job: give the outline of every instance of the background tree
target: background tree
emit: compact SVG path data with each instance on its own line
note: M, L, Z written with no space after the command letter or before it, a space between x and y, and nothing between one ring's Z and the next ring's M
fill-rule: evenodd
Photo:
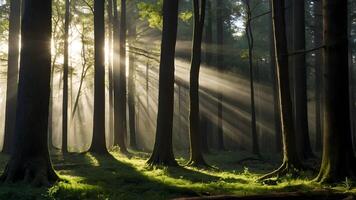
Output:
M15 129L16 111L17 90L18 74L19 59L20 49L20 41L21 11L21 0L14 0L10 2L9 30L8 47L8 63L7 80L6 101L5 122L4 139L4 143L2 152L10 154L12 151L13 137Z
M25 9L22 24L21 36L22 40L21 44L22 48L21 53L20 70L16 119L16 125L14 141L15 148L0 180L8 183L25 181L26 183L30 183L36 186L47 185L56 181L58 177L52 167L49 155L47 142L49 102L50 92L51 58L50 50L51 28L51 0L45 0L40 2L35 0L27 0L25 4Z

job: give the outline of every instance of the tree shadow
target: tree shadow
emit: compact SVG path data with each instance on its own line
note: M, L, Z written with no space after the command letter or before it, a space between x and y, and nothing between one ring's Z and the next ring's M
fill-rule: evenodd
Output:
M72 155L68 158L68 162L72 162L73 166L66 169L60 169L59 173L65 177L71 176L78 180L76 182L83 185L91 186L97 191L90 194L89 190L86 198L99 199L143 199L165 199L177 197L184 197L199 196L194 191L169 184L166 184L162 181L156 180L155 177L150 177L144 174L129 164L120 161L110 154L108 155L84 154L86 155ZM63 187L63 190L58 191L55 197L61 196L65 195L67 199L78 198L78 193L83 193L82 189L80 186L77 193L70 190L75 190L76 188ZM72 191L74 196L69 196Z

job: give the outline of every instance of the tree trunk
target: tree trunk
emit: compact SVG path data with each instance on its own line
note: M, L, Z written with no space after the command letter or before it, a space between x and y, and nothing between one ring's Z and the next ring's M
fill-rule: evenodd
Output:
M41 1L33 0L27 0L25 4L25 11L22 22L22 29L21 33L22 43L20 70L16 119L16 125L14 139L15 148L0 180L7 183L20 182L24 182L38 186L48 185L59 179L52 167L48 150L48 119L50 91L51 61L50 41L51 39L51 0L45 0Z
M271 24L270 29L271 27L270 34L270 61L272 76L273 77L272 82L273 92L274 112L274 118L275 138L275 144L276 152L279 153L282 151L282 140L281 121L280 111L279 104L280 106L279 97L278 82L277 77L278 75L276 69L275 49L274 44L275 43L274 38L273 27L272 16L271 19ZM270 4L270 8L272 11L272 7Z
M7 80L6 103L5 121L4 142L2 152L8 154L12 153L13 149L13 136L15 131L16 109L17 90L18 74L19 59L20 47L20 37L21 5L21 0L11 0L10 3L9 29L9 34L8 43L9 41L8 50L8 61Z
M114 24L113 15L113 2L112 0L108 0L108 5L107 9L108 13L108 38L109 36L108 42L109 56L108 54L109 60L108 64L109 78L109 110L108 108L109 115L108 113L109 121L109 133L112 134L113 132L114 122L113 107L114 103L113 90L114 89L113 84L113 22Z
M217 37L217 63L218 73L220 77L223 72L223 66L224 58L223 51L224 35L223 37L224 32L224 28L223 23L224 25L223 12L223 2L221 1L216 1L217 5L216 11L217 23L216 21ZM223 111L222 102L223 100L221 92L218 92L218 139L218 150L223 150L225 149L223 133Z
M120 23L119 23L117 11L114 15L116 19L116 30L119 37L115 45L119 45L119 48L116 49L119 56L118 57L116 69L117 71L116 76L115 74L116 82L114 92L114 105L116 113L114 119L114 128L115 134L114 143L118 145L122 153L127 154L127 150L126 146L125 139L127 133L126 116L126 102L127 104L126 95L126 36L126 0L121 0L121 12ZM117 4L114 0L114 8Z
M163 27L161 49L161 53L159 75L159 95L158 108L157 123L155 143L153 153L147 163L151 165L177 165L173 153L172 139L173 119L174 97L174 83L175 77L174 73L175 69L174 63L175 59L175 49L177 36L178 16L178 0L163 0Z
M299 54L292 57L294 76L294 88L295 124L296 139L298 150L299 156L304 160L314 157L310 143L308 121L308 111L307 96L306 59L305 54ZM305 0L294 0L292 4L293 10L293 48L294 52L300 51L304 51L306 46L305 41Z
M193 3L194 19L193 36L192 55L190 75L190 111L189 115L190 129L190 156L189 165L195 165L199 166L201 165L205 166L206 164L203 156L202 147L202 138L201 133L199 129L200 124L199 95L199 78L201 59L201 54L202 38L204 26L206 0L194 0Z
M269 178L276 175L284 175L289 172L293 173L300 169L302 165L299 159L296 147L295 140L295 131L293 123L293 111L292 104L289 81L289 66L288 59L287 40L285 22L285 8L284 1L276 0L272 0L272 13L274 34L276 57L276 66L279 94L280 109L282 133L283 145L283 162L281 166L276 170L272 172L261 177L260 179L264 179Z
M212 52L213 28L213 15L212 11L211 0L206 0L206 10L207 14L206 18L207 24L206 22L205 43L205 59L206 65L207 67L211 67L212 63L212 57L211 50ZM208 137L212 134L211 129L208 129L208 126L211 126L212 124L211 120L208 118L207 113L201 113L201 127L200 131L202 135L203 140L202 141L202 148L204 153L209 153Z
M136 120L135 100L136 88L135 84L136 76L135 72L136 72L135 58L133 53L131 51L129 54L129 69L128 90L128 102L129 118L130 140L130 147L134 149L138 148L137 147L136 140L136 125L135 118ZM130 3L131 7L131 12L134 13L133 17L131 18L130 25L128 31L128 33L130 37L130 46L133 45L134 41L136 38L136 6L135 1L131 1Z
M322 54L321 50L315 52L315 108L316 106L315 113L316 117L315 121L316 125L315 150L318 152L322 150L322 122L321 118L322 114L322 106L321 102L322 92L322 69L323 63L322 58ZM315 47L319 47L322 46L322 40L323 36L322 27L323 27L322 22L322 0L315 0L313 8L314 10L314 43Z
M249 60L250 78L250 88L251 94L250 92L251 100L251 133L252 143L251 141L252 147L252 153L256 155L260 155L259 147L257 131L256 120L255 99L255 97L254 92L255 94L254 85L254 78L253 59L253 55L254 41L252 29L251 24L251 15L250 2L249 0L245 0L246 9L247 13L247 19L245 32L247 37L248 45Z
M70 2L71 1L67 0L65 2L65 12L64 33L64 54L63 75L63 90L62 111L62 153L65 154L68 152L67 144L68 136L68 72L69 68L68 64L69 60L68 44L69 36L70 13Z
M105 133L105 52L103 51L105 44L105 36L104 15L105 5L104 0L94 0L94 37L95 55L94 72L94 107L93 130L93 136L91 146L89 150L91 152L102 154L108 153L106 146Z
M349 87L348 44L347 1L333 0L323 0L324 34L324 45L325 43L324 56L325 72L323 77L324 93L325 97L324 102L324 144L322 164L316 180L320 182L327 182L344 181L346 177L351 178L355 178L356 172L356 162L352 147L351 136Z

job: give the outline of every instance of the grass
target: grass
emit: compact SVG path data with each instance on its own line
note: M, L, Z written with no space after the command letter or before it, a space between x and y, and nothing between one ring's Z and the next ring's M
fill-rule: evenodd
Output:
M346 192L356 194L356 189L350 180L345 180L345 182L335 186L330 186L320 185L309 181L313 176L311 172L303 173L299 178L287 177L273 181L273 184L268 185L256 182L256 180L260 175L269 171L277 166L275 161L278 158L268 158L266 162L253 161L242 163L238 163L239 159L252 156L243 152L214 152L206 158L215 167L207 169L200 169L189 167L175 167L171 168L157 167L148 167L145 163L148 157L148 154L137 152L132 152L132 158L125 157L116 152L111 152L113 156L100 156L92 154L82 154L70 155L64 158L60 156L53 157L53 162L62 180L50 188L34 188L19 184L7 185L4 184L0 186L0 199L104 199L169 199L179 197L189 197L207 195L220 195L225 194L243 196L257 194L265 194L273 192L290 192L299 191L307 193L311 193L322 190L332 190L336 192ZM0 166L2 171L8 158L4 156L0 156ZM178 163L183 164L187 161L183 158L179 158Z

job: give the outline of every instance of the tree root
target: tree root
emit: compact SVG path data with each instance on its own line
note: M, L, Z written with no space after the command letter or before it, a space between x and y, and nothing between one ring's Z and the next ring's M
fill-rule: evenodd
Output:
M53 169L49 161L45 161L45 159L41 158L37 158L22 160L14 158L14 159L10 160L4 171L0 178L0 182L10 184L19 182L23 182L31 185L35 187L47 187L53 184L59 180L58 176Z
M297 169L292 165L286 162L283 162L283 163L279 168L272 172L264 175L257 179L257 181L261 182L261 181L275 177L280 177L290 173L290 174L295 175L298 173L298 169Z

